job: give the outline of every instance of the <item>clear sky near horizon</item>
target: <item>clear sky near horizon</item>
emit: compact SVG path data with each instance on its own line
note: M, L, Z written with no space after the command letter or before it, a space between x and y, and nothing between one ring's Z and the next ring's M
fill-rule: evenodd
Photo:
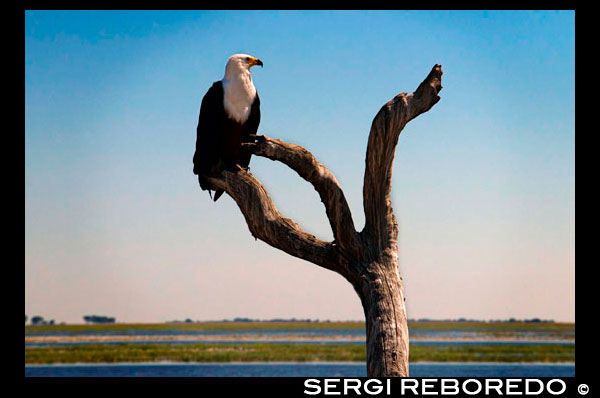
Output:
M25 312L61 322L82 322L82 315L110 315L122 322L160 322L178 319L213 320L240 317L260 318L363 319L363 311L354 289L341 276L290 256L253 239L238 208L227 194L214 204L191 172L200 99L213 82L223 77L226 59L234 53L249 53L264 61L264 67L251 69L261 100L262 119L259 133L305 146L333 171L344 190L358 230L363 228L362 191L365 152L370 125L380 106L400 92L412 92L438 62L444 71L440 103L407 125L399 139L393 171L392 199L399 225L399 255L409 318L538 318L575 321L574 197L575 11L25 11ZM333 239L323 207L314 189L284 165L254 156L250 171L263 182L281 212L321 239Z

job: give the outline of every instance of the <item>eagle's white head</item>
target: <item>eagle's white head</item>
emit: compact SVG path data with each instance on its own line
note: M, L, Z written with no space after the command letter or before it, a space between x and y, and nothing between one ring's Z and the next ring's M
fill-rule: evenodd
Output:
M245 54L235 54L228 58L228 61L226 65L225 79L230 79L235 78L241 75L250 75L250 68L255 65L263 66L263 62L259 59L255 57Z
M258 58L245 54L236 54L229 57L226 67L225 75L222 80L224 91L224 106L229 116L241 123L245 122L249 115L251 106L256 96L256 90L253 84L250 72L250 68L255 65L263 66L263 62Z

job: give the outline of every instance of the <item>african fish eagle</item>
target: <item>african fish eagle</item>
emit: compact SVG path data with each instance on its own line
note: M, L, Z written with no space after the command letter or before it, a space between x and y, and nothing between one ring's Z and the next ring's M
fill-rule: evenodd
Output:
M234 54L227 61L224 79L214 83L204 96L201 105L197 130L196 148L193 159L194 166L193 173L198 176L200 187L211 194L211 189L206 177L217 177L224 170L235 171L241 168L247 169L252 154L242 148L242 143L255 141L251 136L256 134L260 120L260 100L252 79L250 68L255 65L263 66L263 62L259 59L245 54ZM223 190L217 189L214 196L214 202L222 195Z

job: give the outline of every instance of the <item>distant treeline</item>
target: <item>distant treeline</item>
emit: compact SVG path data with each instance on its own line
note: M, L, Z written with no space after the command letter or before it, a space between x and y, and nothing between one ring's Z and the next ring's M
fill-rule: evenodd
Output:
M343 322L364 322L362 321L337 321L313 319L298 319L294 318L288 319L283 318L263 319L256 319L250 318L238 317L231 320L227 319L212 321L194 321L188 318L184 321L171 321L167 323L209 323L216 322L227 323L231 322L240 323L244 322L251 323L265 323L269 322L278 323L292 323L296 322L301 323L320 323ZM482 323L554 323L554 320L537 318L525 319L515 319L515 318L491 320L483 320L462 318L454 319L438 319L420 318L418 319L408 319L408 323L427 322L449 322Z
M183 321L177 320L169 321L166 323L239 323L243 322L250 323L261 323L269 322L278 323L282 323L299 322L297 323L325 322L327 323L332 321L327 320L321 321L317 319L313 320L309 319L299 319L293 318L289 319L277 318L265 320L261 319L243 318L234 318L233 320L225 319L221 320L199 321L194 321L188 318ZM354 321L345 321L348 322L356 322Z
M52 319L53 320L45 320L42 316L36 315L37 316L33 316L30 321L32 325L54 325L55 323L56 322ZM28 318L25 314L25 322L26 324Z
M183 321L176 320L165 323L211 323L215 322L228 323L265 323L269 322L278 323L325 323L338 322L342 323L347 322L363 322L362 320L358 321L337 321L313 319L282 318L264 319L257 319L242 317L237 317L231 320L227 319L212 321L194 321L188 318ZM514 318L490 320L482 320L462 318L454 319L440 319L421 318L417 319L408 319L408 323L429 322L441 322L488 323L553 323L556 321L549 319L532 318L530 319L518 319ZM82 317L86 323L115 323L116 319L113 317L94 315L87 315ZM30 319L31 325L55 325L55 320L45 320L42 316L36 315ZM29 318L25 314L25 324Z
M116 323L116 318L112 317L93 315L87 315L82 317L86 323ZM31 325L54 325L56 321L52 320L45 320L42 316L36 315L31 318L30 321ZM28 317L25 313L25 323L27 323ZM63 325L66 323L62 322L60 323Z
M492 320L482 320L461 318L455 319L437 319L422 318L418 319L408 319L408 322L414 323L415 322L457 322L480 323L554 323L554 320L534 318L528 319L521 319L509 318L508 320L504 319Z
M115 323L115 318L113 317L102 316L94 315L87 315L82 317L86 323Z
M304 323L317 322L330 322L329 320L323 321L307 319L302 319L290 318L292 319L276 318L267 320L263 320L247 318L235 318L231 321L227 320L222 321L225 322L300 322Z

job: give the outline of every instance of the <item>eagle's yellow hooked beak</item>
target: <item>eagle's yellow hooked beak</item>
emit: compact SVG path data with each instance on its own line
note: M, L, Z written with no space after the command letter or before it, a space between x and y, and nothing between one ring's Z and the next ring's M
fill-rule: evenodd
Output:
M261 67L263 66L263 62L259 59L258 58L250 57L249 61L248 59L248 63L249 67L251 67L255 65L260 65Z

